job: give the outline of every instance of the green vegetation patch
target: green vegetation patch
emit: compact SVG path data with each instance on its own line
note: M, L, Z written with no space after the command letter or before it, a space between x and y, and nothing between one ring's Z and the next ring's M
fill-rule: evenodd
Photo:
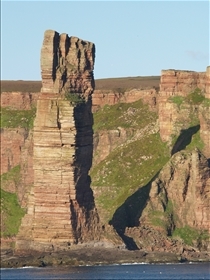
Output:
M149 218L151 222L151 223L153 226L157 226L165 229L166 227L166 223L164 215L164 212L159 211L155 210L154 211L150 211L149 214Z
M69 93L65 93L65 99L71 102L69 103L73 106L75 106L85 103L85 98L80 94L72 92L67 92Z
M202 92L199 88L196 88L194 91L187 95L186 100L186 101L190 103L190 104L197 105L203 102L205 98L204 94Z
M176 228L173 233L172 237L174 238L178 237L182 239L183 240L185 244L189 245L193 245L195 241L196 242L198 243L204 241L208 241L210 237L207 231L207 230L202 231L194 228L188 227L190 226L186 226L181 228Z
M173 96L168 99L175 104L177 104L178 107L180 107L180 106L184 101L184 97L180 96Z
M102 193L96 197L96 201L100 207L106 211L106 218L110 219L117 208L131 195L140 187L145 186L158 172L165 164L169 158L168 148L161 140L159 134L153 134L149 135L145 135L145 137L139 140L126 144L122 145L111 153L109 155L105 160L100 163L91 170L92 185L95 186L96 191Z
M200 130L198 131L193 135L192 134L192 138L190 144L186 146L186 150L188 151L192 151L196 148L197 148L201 151L203 150L204 146L204 144L201 138L200 137Z
M180 106L184 103L190 104L193 105L198 105L204 102L208 102L207 103L209 102L204 100L208 100L205 96L201 89L197 88L195 90L189 93L186 97L180 96L173 96L168 99L175 104L180 108Z
M159 211L154 209L149 211L149 218L151 222L152 225L160 227L164 229L167 235L171 235L172 230L171 226L172 227L174 223L174 208L173 203L171 200L167 200L165 193L161 192L159 196L160 203L163 205L163 211Z
M25 212L20 206L18 202L17 196L15 193L11 193L5 190L7 187L7 183L8 185L12 181L14 182L16 186L19 184L20 180L20 165L17 165L8 172L3 174L0 176L1 182L0 195L1 193L1 207L0 205L1 213L1 236L6 237L11 237L17 234L20 225L21 219L25 213Z
M210 108L210 99L209 98L205 98L202 103L203 106L205 107Z
M16 194L7 192L1 189L1 207L0 205L1 213L1 236L4 237L10 237L15 236L18 232L19 227L21 222L21 218L24 216L25 212L20 206L18 202L17 196Z
M149 111L148 106L143 104L142 100L139 100L133 103L120 103L110 106L106 105L100 110L94 114L94 132L105 129L109 130L114 129L118 127L129 128L136 128L140 129L144 127L149 123L155 121L157 118L157 114L153 112Z
M0 176L1 182L1 187L5 186L4 187L4 190L6 186L9 182L13 181L17 187L18 183L19 185L20 179L20 165L17 165L8 172L3 174Z
M22 128L31 129L33 126L34 119L36 114L36 108L32 108L31 110L12 110L11 108L7 107L3 108L1 108L1 116L0 114L1 120L1 128L16 128L20 127Z

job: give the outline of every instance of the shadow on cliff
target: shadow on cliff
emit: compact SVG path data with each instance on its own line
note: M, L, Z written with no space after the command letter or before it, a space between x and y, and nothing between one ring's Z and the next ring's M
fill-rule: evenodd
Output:
M76 129L75 142L76 149L75 150L74 167L75 165L74 176L75 185L76 193L76 197L77 201L81 207L84 207L88 211L92 210L95 206L93 192L91 188L91 179L88 174L90 169L92 165L93 153L93 131L92 127L93 121L93 116L91 111L92 101L88 100L89 101L79 104L74 107L74 116Z
M186 148L186 146L190 144L192 139L192 136L200 129L200 125L195 125L197 126L194 126L184 130L182 130L179 136L172 149L171 154L172 155Z
M88 174L90 169L92 165L93 153L93 131L92 127L93 123L93 116L91 110L92 103L91 99L83 103L77 104L74 108L74 118L76 130L75 139L75 155L73 155L74 161L73 160L74 172L75 194L75 198L71 200L71 204L70 207L72 215L72 225L76 240L79 240L82 235L84 235L84 232L88 234L94 229L94 225L99 223L99 219L95 204L93 192L91 188L91 179ZM84 229L88 227L88 230Z
M151 180L148 184L144 186L139 188L138 190L125 200L125 201L115 212L112 218L109 222L110 225L112 225L120 237L121 237L125 244L128 250L136 250L140 249L138 247L132 238L125 235L125 231L126 227L134 227L139 226L139 220L145 207L146 207L149 196L151 185L155 178L159 175L159 171Z

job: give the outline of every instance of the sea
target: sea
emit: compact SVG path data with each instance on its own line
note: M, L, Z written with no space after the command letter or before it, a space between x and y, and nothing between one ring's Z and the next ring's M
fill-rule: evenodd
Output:
M40 279L44 280L53 279L78 279L99 280L110 279L114 280L119 279L127 279L131 280L136 279L148 279L152 280L159 279L172 279L176 280L181 279L185 280L192 279L198 280L205 279L210 279L210 263L191 263L169 264L147 264L143 263L139 264L125 264L127 263L119 265L108 265L86 266L62 267L63 266L53 267L44 267L40 268L30 267L19 268L9 269L1 269L1 279L29 280Z

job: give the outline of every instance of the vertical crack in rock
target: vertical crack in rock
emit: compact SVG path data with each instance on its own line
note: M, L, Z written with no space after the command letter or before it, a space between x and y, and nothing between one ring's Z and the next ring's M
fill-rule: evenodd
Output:
M56 79L56 70L58 66L59 68L59 63L60 53L58 45L59 41L59 36L57 32L56 32L54 37L53 40L53 63L52 78L54 82Z
M93 146L93 119L91 110L92 104L92 95L94 88L93 72L95 55L95 47L93 43L87 42L75 37L70 37L66 34L60 34L51 30L47 30L44 35L43 45L41 51L41 63L42 85L41 93L37 102L37 111L34 126L33 138L34 142L33 153L34 184L32 188L28 206L27 213L22 220L16 243L16 251L35 250L41 251L64 250L69 249L69 244L82 243L97 239L99 235L99 219L95 206L93 193L90 185L91 181L88 174L92 164Z

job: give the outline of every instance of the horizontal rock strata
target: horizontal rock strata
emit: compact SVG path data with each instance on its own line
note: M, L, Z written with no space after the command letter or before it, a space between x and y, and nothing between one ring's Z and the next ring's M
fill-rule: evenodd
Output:
M152 89L136 89L128 90L124 92L111 91L103 90L95 90L92 97L93 108L93 112L95 112L102 107L106 105L114 105L118 103L130 103L140 100L138 99L142 99L145 104L148 104L151 110L156 110L156 103L157 95L158 93L156 89L150 88Z
M34 124L33 139L33 156L34 184L30 193L27 213L22 221L16 244L16 251L18 252L30 249L40 251L67 250L72 244L97 238L98 222L98 215L94 203L93 193L90 187L90 180L88 173L92 163L93 143L93 132L92 128L93 120L91 110L91 96L94 84L93 77L94 45L74 37L69 38L67 34L59 35L56 31L45 31L44 40L41 55L42 81L42 91L37 102L37 112ZM75 92L77 99L72 103L71 97L65 95L67 90L69 95Z
M41 58L42 92L56 93L60 93L73 92L79 93L87 97L91 94L94 87L93 71L95 56L95 46L93 43L82 40L76 37L70 37L66 34L60 34L52 30L48 30L45 32L43 44L41 51Z
M34 93L26 92L1 92L1 107L10 107L10 109L24 110L28 110L32 109L33 106L36 106L36 103L39 96L39 93L32 92Z
M185 96L196 88L199 88L204 91L206 90L206 72L183 71L181 70L162 70L161 73L160 92L165 93L165 95L178 95Z

